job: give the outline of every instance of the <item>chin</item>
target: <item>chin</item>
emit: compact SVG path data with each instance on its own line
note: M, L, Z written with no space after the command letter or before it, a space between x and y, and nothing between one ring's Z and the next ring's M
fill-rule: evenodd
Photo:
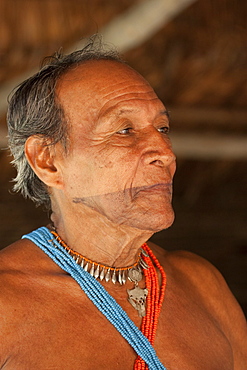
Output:
M175 218L174 212L172 209L168 211L170 212L156 214L156 213L151 211L150 213L147 213L143 215L138 219L134 220L131 226L143 230L154 233L161 231L170 227L173 223Z
M148 231L149 230L154 232L159 232L163 230L167 229L173 224L174 220L174 214L173 217L165 217L165 219L162 218L158 220L152 220L154 221L149 225L147 223L146 228L149 226Z

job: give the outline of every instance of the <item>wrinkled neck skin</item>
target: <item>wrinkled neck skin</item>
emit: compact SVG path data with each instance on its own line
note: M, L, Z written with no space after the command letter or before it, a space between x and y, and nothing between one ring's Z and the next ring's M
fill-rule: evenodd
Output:
M57 203L52 202L52 211L51 220L59 235L71 249L80 253L84 256L96 262L115 267L124 267L133 264L136 260L141 246L152 236L154 232L142 230L134 227L118 224L113 222L96 210L83 204L77 205L78 211L74 209L65 210L60 208Z

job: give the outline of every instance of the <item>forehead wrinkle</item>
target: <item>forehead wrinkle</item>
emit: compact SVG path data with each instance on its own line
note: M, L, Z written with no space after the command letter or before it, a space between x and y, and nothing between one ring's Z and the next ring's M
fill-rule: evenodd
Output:
M123 88L116 91L117 90L110 91L108 94L104 95L103 94L103 99L105 99L109 101L123 97L124 95L133 96L137 98L137 99L141 96L150 96L154 95L156 99L157 98L158 98L154 91L152 89L145 91L129 91L132 86L127 87ZM133 87L138 87L135 85L133 85ZM142 85L138 85L138 86L140 86L144 86ZM149 99L153 99L155 98L151 98Z
M151 86L147 83L143 82L142 83L138 83L128 84L126 87L126 80L122 81L124 82L119 82L111 84L111 89L112 87L113 91L109 92L108 96L109 95L116 92L116 86L119 86L118 90L119 92L123 90L128 90L132 88L139 88L140 86L142 89L144 85L146 88L150 88L146 91L142 93L147 93L154 92L154 91ZM104 92L104 90L109 88L108 86L106 87L102 87L101 92ZM124 87L120 87L123 85L124 85ZM107 98L107 95L106 96Z
M104 108L112 101L107 101L101 108L99 112L99 117L104 118L111 114L113 115L114 113L114 111L116 111L115 116L122 115L125 113L132 113L137 112L137 113L141 111L141 109L133 108L122 108L119 112L118 110L120 105L129 104L127 103L133 101L137 100L142 101L147 101L147 99L143 97L139 97L135 96L138 94L134 93L134 97L131 97L127 99L124 99L124 101L117 102L112 106L108 108ZM159 100L157 96L156 97L148 99L148 102ZM130 95L132 94L127 94ZM123 95L119 96L120 97Z

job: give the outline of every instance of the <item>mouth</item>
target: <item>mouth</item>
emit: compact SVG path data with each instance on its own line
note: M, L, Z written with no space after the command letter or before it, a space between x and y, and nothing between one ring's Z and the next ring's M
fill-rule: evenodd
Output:
M172 183L170 182L168 183L158 183L156 184L143 186L132 188L132 195L134 199L139 193L141 193L146 192L151 194L158 193L168 193L170 196L172 193Z
M116 192L101 194L93 196L83 197L77 197L73 198L73 203L83 203L87 205L88 205L100 198L111 199L109 198L115 199L119 198L123 199L123 197L133 201L134 199L138 197L141 192L141 194L145 193L150 195L154 194L163 195L161 194L171 197L172 195L172 182L168 182L166 183L159 183L151 185L139 186L128 188L124 189L126 190Z

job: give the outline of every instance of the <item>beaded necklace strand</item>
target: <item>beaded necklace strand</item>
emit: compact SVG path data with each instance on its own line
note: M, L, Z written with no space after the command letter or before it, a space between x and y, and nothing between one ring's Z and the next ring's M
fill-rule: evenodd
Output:
M138 257L136 262L130 266L124 267L114 267L102 264L94 261L90 259L71 249L61 238L56 231L52 230L51 232L57 240L74 259L84 270L89 272L94 278L101 280L105 280L106 282L111 281L115 284L117 281L121 285L125 284L128 276L129 271L135 268L148 268L148 266L145 262L141 255L142 250L139 251Z
M156 370L167 370L158 358L152 345L154 340L154 336L156 331L158 318L164 296L166 280L164 271L148 246L144 244L143 248L148 256L144 256L145 260L149 267L144 273L146 278L146 283L149 288L151 293L148 299L147 312L142 323L142 333L136 326L121 307L115 300L94 277L78 265L74 259L54 237L46 227L42 227L28 234L23 236L33 242L45 252L58 266L71 275L80 286L87 296L115 327L119 332L128 342L136 352L138 356L134 366L134 370L141 370L145 369ZM163 280L160 291L158 294L157 274L153 265L151 258L161 273ZM157 289L152 289L154 284ZM152 283L156 280L156 284Z
M147 297L147 305L146 316L142 320L141 330L144 335L148 338L149 342L153 345L157 328L158 320L164 298L166 286L166 275L162 267L150 248L147 246L146 242L142 247L146 252L150 258L144 257L147 264L148 264L149 268L144 270L144 273L146 281L146 287L150 293ZM135 361L134 370L147 370L148 368L147 364L143 360L139 355ZM158 268L161 274L162 281L160 291L159 286L158 277L154 265Z

